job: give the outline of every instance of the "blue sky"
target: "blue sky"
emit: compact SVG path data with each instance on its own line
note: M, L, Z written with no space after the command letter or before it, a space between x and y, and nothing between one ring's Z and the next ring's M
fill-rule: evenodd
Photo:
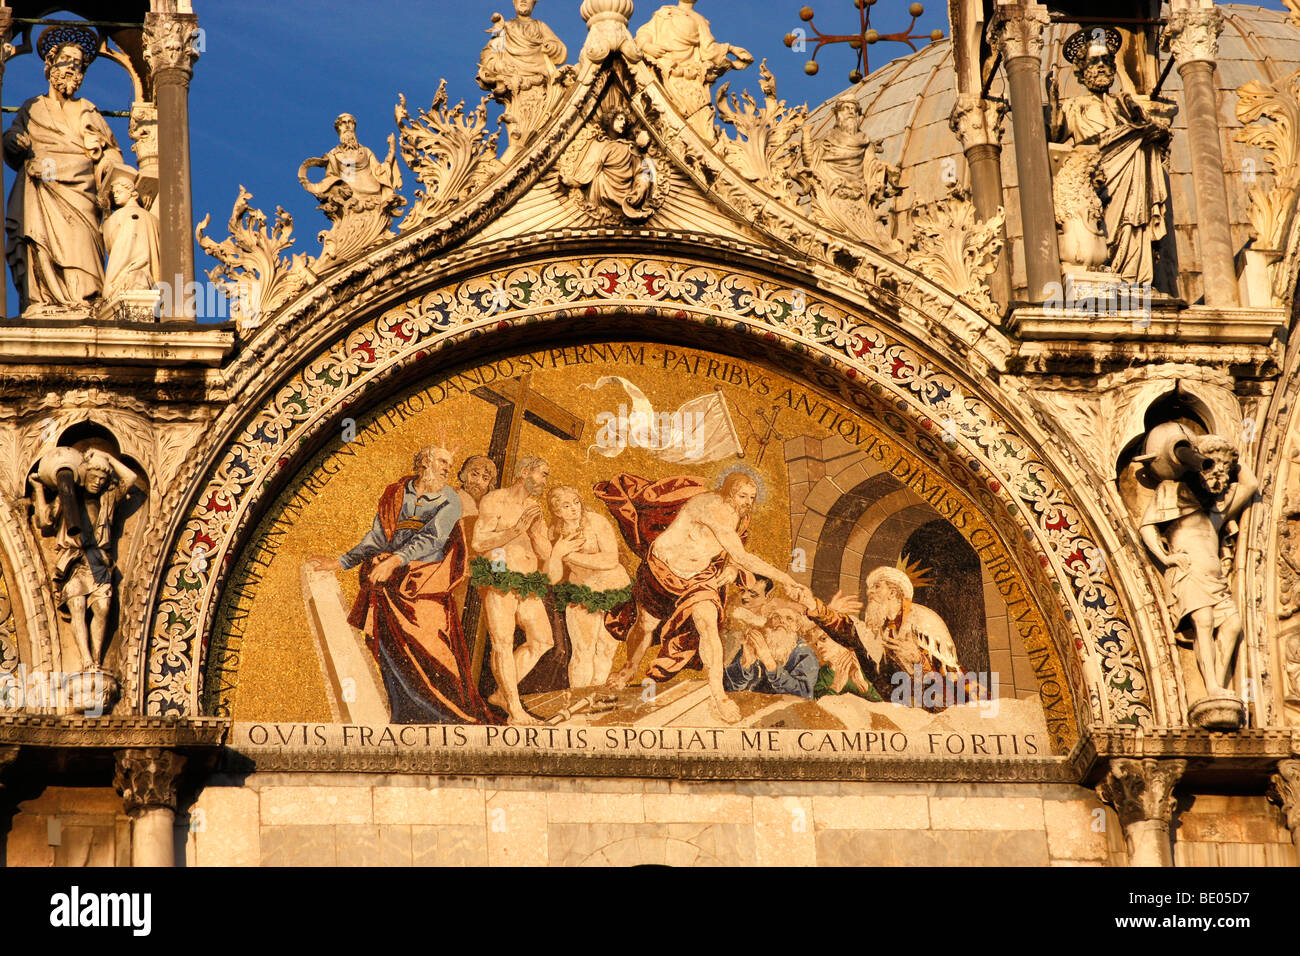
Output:
M328 224L296 179L301 160L322 154L338 141L331 124L340 111L357 115L359 139L383 157L387 135L395 129L392 109L403 92L412 110L429 104L441 78L446 78L450 97L476 103L482 94L473 79L493 11L513 16L510 0L381 0L347 3L340 0L193 0L205 37L191 87L191 138L195 220L212 213L211 233L220 240L240 183L254 194L253 204L271 215L278 204L295 216L295 250L319 254L316 233ZM767 57L783 99L816 105L846 88L854 54L844 45L828 47L817 57L822 68L815 78L803 73L809 53L794 53L783 44L784 35L801 25L798 0L755 0L745 3L700 0L697 10L712 20L717 39L746 47L758 60ZM93 64L82 92L102 109L129 109L132 93L126 74L114 63L102 59ZM587 29L579 14L580 0L540 0L534 15L548 23L569 46L571 62L577 56ZM4 105L15 106L46 88L36 56L21 56L10 62L3 81ZM813 0L817 26L824 34L855 31L858 13L851 0ZM884 33L904 29L910 20L904 1L882 0L874 6L872 25ZM930 0L916 30L947 29L946 3ZM872 48L872 68L909 51L905 44L883 43ZM733 88L758 89L757 67L732 75ZM632 28L646 22L659 4L638 0ZM110 120L129 160L134 163L124 120ZM199 251L196 264L203 271L213 263ZM11 189L13 172L5 169L5 191ZM1280 9L1279 0L1267 0L1262 5ZM414 179L407 174L408 196Z

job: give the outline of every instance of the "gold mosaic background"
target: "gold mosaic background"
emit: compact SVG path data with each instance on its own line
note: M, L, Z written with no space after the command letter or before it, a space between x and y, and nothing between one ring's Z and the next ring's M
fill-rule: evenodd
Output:
M781 440L771 442L760 466L753 466L755 437L745 423L747 418L762 435L766 430L757 413L770 414L774 403L782 408L779 430L786 437L828 438L837 422L840 436L860 445L875 436L898 448L896 439L842 404L764 367L700 351L643 342L561 348L522 354L432 380L355 419L357 442L345 443L341 433L304 467L268 512L238 559L224 594L209 660L207 697L236 720L328 722L331 717L298 579L303 560L314 555L338 556L350 550L371 528L378 499L387 486L411 472L414 452L433 442L458 446L456 470L468 455L487 453L497 407L470 393L478 385L531 373L531 388L586 422L582 440L572 443L525 423L518 454L542 456L550 465L551 487L565 483L581 490L590 506L601 507L589 490L597 482L623 472L658 478L685 473L713 481L738 466L737 458L695 466L664 463L644 449L628 448L618 458L586 457L597 432L596 415L631 403L621 388L611 385L597 391L578 388L610 374L633 381L661 413L721 387L747 455L740 464L761 478L762 487L749 534L749 548L769 562L788 567L791 548L789 489ZM356 570L339 575L349 607L359 589ZM634 576L638 560L624 547L624 565ZM967 497L953 486L950 492L969 504ZM621 666L624 654L620 648L614 666Z

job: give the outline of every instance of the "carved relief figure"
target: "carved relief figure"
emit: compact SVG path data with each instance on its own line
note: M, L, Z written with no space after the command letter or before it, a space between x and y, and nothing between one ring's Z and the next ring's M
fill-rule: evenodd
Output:
M862 130L863 118L861 107L853 95L844 95L836 101L834 107L834 126L820 141L814 140L811 128L805 124L802 134L803 173L801 178L813 199L815 216L828 226L876 242L888 241L891 231L887 201L901 192L901 169L878 158L883 146Z
M682 0L675 6L663 6L656 11L650 21L638 30L635 40L646 60L656 69L675 104L692 127L711 141L716 134L713 124L711 87L716 80L730 70L747 68L754 60L752 54L738 46L717 42L712 35L709 21L695 10L696 0Z
M524 456L517 463L513 485L487 494L480 503L480 512L474 529L472 547L480 557L474 559L471 584L480 588L491 646L491 668L498 687L488 702L505 711L511 724L534 724L538 722L521 704L518 685L554 645L554 638L544 598L550 591L551 581L543 569L551 557L552 546L538 497L545 491L550 466L540 458ZM515 649L515 631L518 626L524 632L525 642Z
M1242 636L1242 623L1229 581L1239 517L1251 503L1259 484L1230 441L1217 435L1192 436L1177 422L1155 427L1147 436L1145 454L1140 459L1159 481L1155 494L1142 519L1141 539L1164 571L1172 611L1180 631L1190 625L1192 645L1208 698L1193 703L1191 720L1203 726L1229 730L1241 725L1242 705L1229 686L1234 676L1237 650Z
M631 578L620 562L617 534L610 520L587 507L580 493L572 487L562 486L552 490L548 496L548 505L554 520L550 529L552 549L547 568L557 608L563 611L571 648L568 670L570 688L582 688L602 685L608 680L618 643L606 627L606 616L632 601Z
M642 559L634 588L637 616L628 634L627 666L611 680L615 687L627 686L652 642L661 645L658 656L646 676L657 682L667 681L685 668L703 665L714 704L723 721L737 722L740 709L725 693L720 625L723 608L722 588L736 577L735 566L753 575L762 575L781 585L793 598L805 603L812 600L811 592L792 577L747 550L745 544L758 487L754 479L739 470L728 475L719 489L713 491L693 477L675 477L654 481L625 473L596 486L596 494L609 507L630 549Z
M1051 116L1049 141L1081 147L1097 147L1105 183L1104 218L1111 269L1131 282L1151 283L1154 263L1153 244L1165 235L1165 206L1168 199L1165 170L1170 138L1170 122L1176 107L1166 102L1126 92L1109 93L1116 79L1115 55L1122 41L1119 32L1111 28L1076 31L1064 44L1064 54L1087 93L1061 100L1055 70L1047 76L1047 98Z
M546 24L531 17L537 0L514 0L515 18L506 21L499 13L492 16L492 38L482 51L477 80L504 108L503 118L509 134L509 145L504 160L523 148L549 115L572 72L564 66L567 55L567 47Z
M633 221L646 220L654 212L650 202L657 176L654 162L646 152L650 141L648 133L642 129L633 133L631 118L621 109L608 114L605 124L605 135L589 144L571 175L560 174L562 182L571 188L584 189L587 203L598 209L609 209Z
M109 127L94 105L76 95L99 45L96 35L84 28L59 26L46 29L38 43L50 92L25 101L3 138L5 161L17 174L9 199L6 222L8 236L7 255L24 314L68 310L88 310L101 295L104 278L104 244L101 232L100 190L111 170L123 164L122 154Z
M95 448L83 453L71 448L58 448L43 457L29 481L32 489L36 525L43 533L55 535L55 566L52 580L58 590L58 610L70 623L84 672L101 671L116 579L114 519L121 504L130 496L138 483L138 475L111 454Z
M454 595L467 573L466 546L460 525L461 497L447 482L454 457L452 451L434 444L415 454L413 473L390 485L381 495L372 529L358 545L338 559L320 556L309 561L315 571L360 569L361 588L348 621L363 633L383 677L394 723L495 723L470 678L469 656Z
M103 295L105 300L111 300L122 293L153 290L161 277L161 253L159 223L156 214L140 205L136 184L138 175L130 167L118 166L110 172L103 191L103 203L107 216L103 229L107 258Z
M324 246L323 259L342 259L362 250L382 237L407 201L396 192L403 184L395 153L395 135L389 134L387 155L382 164L371 150L359 143L356 133L356 120L351 114L343 113L337 117L334 125L340 143L323 156L310 158L301 163L298 176L302 186L320 202L319 208L334 225L320 236ZM313 184L307 177L307 169L324 169L323 179Z

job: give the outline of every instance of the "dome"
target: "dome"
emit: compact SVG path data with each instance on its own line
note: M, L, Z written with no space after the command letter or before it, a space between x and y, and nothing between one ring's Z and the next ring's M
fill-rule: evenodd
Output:
M883 144L883 159L901 167L903 192L895 201L897 211L945 196L945 172L954 169L959 182L968 183L968 168L959 142L947 122L956 96L956 78L951 40L945 39L881 66L852 89L866 117L864 129ZM1220 5L1224 20L1215 75L1219 92L1219 118L1235 249L1240 250L1251 236L1247 192L1256 178L1267 184L1272 177L1264 152L1236 141L1232 134L1242 126L1236 115L1237 89L1251 80L1277 84L1300 68L1300 26L1285 12L1244 5ZM1202 295L1198 249L1193 234L1197 218L1186 129L1186 113L1179 72L1170 70L1161 93L1178 104L1169 159L1171 230L1175 248L1163 250L1163 267L1178 271L1178 295L1193 303ZM1003 124L1001 164L1008 239L1013 250L1013 282L1019 291L1026 287L1012 125L1009 117ZM1081 90L1060 50L1065 39L1077 26L1055 22L1048 27L1041 68L1042 76L1055 64L1063 98ZM830 127L832 100L814 110L810 118L816 136ZM992 97L1006 98L1005 71L1000 66L989 91ZM1167 62L1168 53L1161 53L1160 68Z

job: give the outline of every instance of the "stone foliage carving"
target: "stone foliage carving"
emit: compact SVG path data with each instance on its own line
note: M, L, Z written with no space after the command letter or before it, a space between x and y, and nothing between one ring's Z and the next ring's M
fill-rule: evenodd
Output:
M1104 185L1103 216L1110 269L1132 283L1150 283L1154 275L1154 244L1164 237L1166 226L1165 208L1168 201L1167 171L1171 121L1176 108L1172 103L1123 91L1116 95L1110 92L1117 75L1114 57L1122 42L1118 30L1092 28L1075 32L1065 41L1064 52L1085 92L1062 101L1055 71L1048 72L1047 99L1050 115L1049 141L1096 149Z
M799 189L794 177L799 157L800 140L796 138L803 131L808 114L807 106L789 108L784 100L778 99L775 78L763 60L760 64L760 84L765 98L761 107L747 90L738 96L729 93L730 83L725 83L718 89L717 108L719 118L734 129L740 138L725 137L720 143L724 159L744 177L775 197L788 202L796 200Z
M315 260L303 253L297 253L287 260L281 255L292 243L293 217L278 206L273 224L268 224L266 215L260 210L250 207L248 201L253 196L241 186L228 225L230 236L219 244L204 234L211 217L206 215L196 228L196 236L201 248L220 263L206 274L229 298L232 317L244 327L257 327L263 315L273 312L316 278L312 268Z
M1060 257L1066 271L1104 272L1108 255L1101 192L1105 185L1105 176L1102 170L1100 153L1096 148L1084 146L1066 151L1055 171L1053 182L1053 193ZM1057 148L1053 143L1054 156Z
M177 784L186 763L185 757L173 751L156 748L125 749L116 753L114 787L123 798L127 814L134 817L146 809L155 808L175 809L177 796Z
M1275 83L1252 80L1237 90L1236 116L1243 126L1232 135L1239 142L1263 151L1272 173L1271 182L1257 181L1248 187L1249 203L1247 213L1254 235L1254 246L1275 260L1287 247L1300 191L1300 70ZM1289 302L1291 292L1279 270L1275 270L1272 279L1275 296Z
M980 221L966 191L956 187L947 198L915 207L911 213L911 236L907 246L906 260L913 268L956 293L987 317L995 317L999 311L989 292L988 278L994 271L1001 248L1004 213L1001 207L992 219Z
M1122 825L1127 828L1135 822L1161 821L1167 825L1172 819L1177 802L1173 792L1186 769L1187 761L1150 758L1140 759L1116 758L1109 761L1108 772L1096 789L1099 799L1115 809Z
M1009 104L1001 98L983 98L973 93L957 93L949 120L949 125L965 151L973 146L989 144L996 145L1000 144L1003 119L1009 111Z
M493 36L481 53L477 81L504 109L502 119L508 134L508 144L503 159L506 163L527 146L551 116L576 75L572 67L566 67L567 48L546 24L531 17L537 0L514 0L515 17L507 21L501 14L494 14L488 32Z
M402 157L423 187L414 192L414 204L400 226L401 232L407 232L440 216L451 207L473 195L503 168L496 155L500 130L490 130L487 118L487 97L471 112L465 112L463 101L448 109L446 80L442 80L429 111L421 110L416 118L411 118L404 96L400 97L395 113L400 135Z
M1213 63L1218 58L1218 38L1223 29L1224 17L1214 5L1179 9L1172 11L1164 33L1164 41L1178 63L1183 64L1199 60Z
M1230 687L1233 682L1242 635L1241 617L1230 583L1239 518L1252 501L1259 485L1231 442L1217 435L1194 436L1176 421L1154 426L1146 437L1145 452L1139 459L1155 484L1155 493L1141 521L1141 539L1163 572L1171 610L1182 641L1193 648L1205 688L1205 697L1192 703L1188 719L1195 725L1217 730L1239 729L1244 719L1244 703Z
M196 42L199 36L196 15L164 12L151 12L146 14L143 56L152 74L157 76L166 70L182 70L188 77L199 54Z
M387 156L381 163L372 151L359 143L356 133L356 118L343 112L334 123L340 143L323 156L305 159L298 171L299 183L320 203L319 208L332 223L331 228L318 235L323 247L320 263L345 261L364 251L387 235L407 200L396 192L402 185L401 173L396 161L394 134L389 134ZM308 177L308 169L323 169L325 175L314 183Z
M679 4L660 7L648 22L636 32L636 43L643 56L654 68L674 104L691 127L709 142L717 136L714 124L712 88L715 81L732 69L744 69L754 62L752 54L740 47L715 40L708 20L695 10L696 0L680 0Z
M1300 760L1279 760L1277 770L1270 779L1267 795L1270 801L1276 804L1282 809L1286 825L1300 848Z
M9 674L16 670L20 662L17 629L12 600L9 594L6 574L0 569L0 711L11 705L4 692L4 675Z

